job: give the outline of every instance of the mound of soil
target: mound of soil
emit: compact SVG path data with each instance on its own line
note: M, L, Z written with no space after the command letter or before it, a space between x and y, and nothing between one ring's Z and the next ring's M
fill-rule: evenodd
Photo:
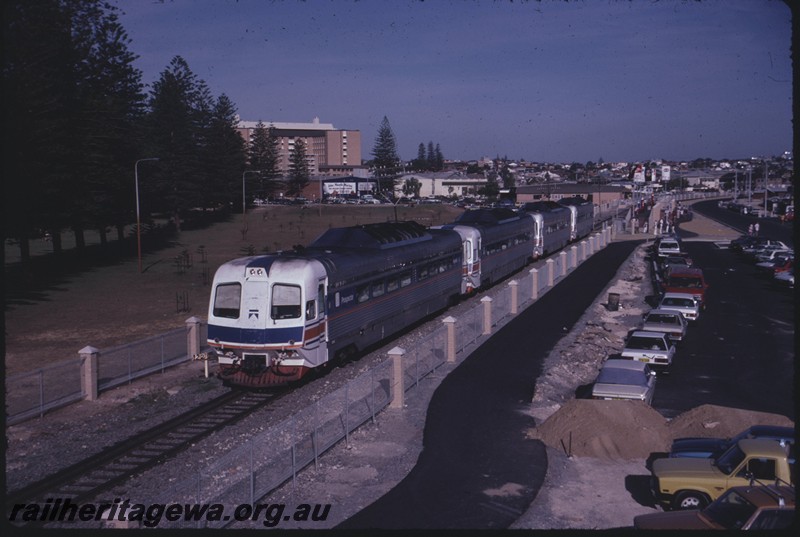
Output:
M709 405L700 406L668 420L647 404L639 401L609 401L574 399L565 404L537 427L529 432L529 437L540 440L550 447L562 450L569 456L592 457L603 459L646 459L653 453L668 451L673 439L681 437L714 437L725 438L734 436L751 425L760 424L794 427L794 422L785 416L775 414Z
M785 416L776 414L710 405L702 405L678 415L668 423L672 438L689 437L707 437L726 438L734 436L751 425L769 425L794 427L794 422Z
M668 450L670 443L670 436L666 419L646 403L639 401L612 401L573 399L568 402L541 424L529 432L529 436L540 440L550 447L561 449L569 456L582 456L606 459L645 459L653 452L662 452Z

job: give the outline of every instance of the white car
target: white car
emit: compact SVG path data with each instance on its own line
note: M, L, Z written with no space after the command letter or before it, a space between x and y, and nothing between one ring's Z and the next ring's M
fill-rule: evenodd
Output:
M699 320L700 310L700 305L693 295L685 293L665 293L662 298L657 309L665 309L679 311L687 321L691 322Z
M630 334L625 343L624 349L621 354L622 358L638 361L660 367L667 367L672 363L676 350L674 342L671 340L669 335L663 332L652 332L640 330L636 330Z
M686 320L679 311L670 309L663 309L657 308L646 313L640 326L641 330L652 332L662 332L668 334L673 341L682 341L686 334L688 325Z
M662 238L659 242L657 249L657 256L661 258L669 256L675 256L682 255L683 253L680 246L680 242L676 239L668 238Z
M762 252L757 254L755 257L756 263L761 263L765 262L772 261L776 258L781 257L793 257L795 252L791 249L787 249L777 248L775 249L767 249Z
M656 380L656 374L647 364L637 361L621 359L609 359L603 365L592 389L592 398L606 400L640 400L646 402L649 406L652 402Z

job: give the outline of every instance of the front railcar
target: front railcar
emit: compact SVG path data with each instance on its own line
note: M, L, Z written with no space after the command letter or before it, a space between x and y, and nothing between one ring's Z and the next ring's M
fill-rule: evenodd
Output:
M214 351L219 365L218 375L226 385L256 388L282 386L301 379L308 371L325 363L328 359L327 346L325 341L326 321L324 298L327 275L322 264L315 260L291 255L276 254L237 259L224 264L216 272L212 287L208 315L208 343Z

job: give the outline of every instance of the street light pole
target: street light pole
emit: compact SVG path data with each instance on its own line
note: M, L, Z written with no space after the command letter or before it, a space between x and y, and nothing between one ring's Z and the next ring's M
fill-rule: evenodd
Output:
M247 200L245 197L245 191L244 180L245 176L249 173L256 173L260 175L262 173L258 170L245 170L242 174L242 217L244 220L245 229L247 229Z
M156 157L154 158L148 158L140 159L135 161L135 188L136 210L137 245L138 269L139 273L142 273L141 239L140 209L139 200L138 175L138 164L143 161L157 161L160 159Z

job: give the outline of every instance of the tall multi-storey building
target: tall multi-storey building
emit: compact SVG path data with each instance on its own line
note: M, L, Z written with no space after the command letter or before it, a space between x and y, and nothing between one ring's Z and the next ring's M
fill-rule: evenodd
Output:
M312 175L354 175L361 167L361 135L359 130L337 130L331 123L321 123L316 116L311 123L278 122L262 121L266 128L274 128L274 135L278 138L279 164L280 169L285 175L289 170L290 156L298 139L302 139L305 143L309 169ZM239 121L237 129L248 145L250 141L258 121Z

